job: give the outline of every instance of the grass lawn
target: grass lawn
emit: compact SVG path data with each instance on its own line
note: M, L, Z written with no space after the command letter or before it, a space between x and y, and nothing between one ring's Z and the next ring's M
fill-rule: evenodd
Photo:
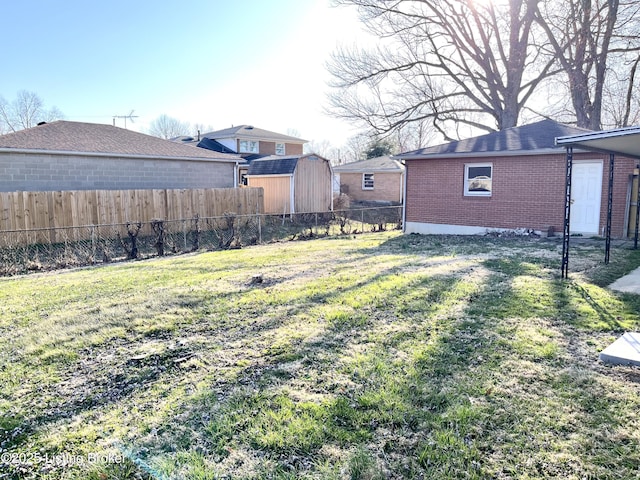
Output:
M402 236L397 231L181 256L0 280L0 479L123 479L306 478L365 479L402 478L465 479L615 479L640 478L640 369L629 367L608 367L599 362L598 353L626 330L639 329L640 296L610 292L605 285L640 264L640 251L613 248L611 265L603 266L603 243L572 245L570 281L559 279L561 242L518 238Z

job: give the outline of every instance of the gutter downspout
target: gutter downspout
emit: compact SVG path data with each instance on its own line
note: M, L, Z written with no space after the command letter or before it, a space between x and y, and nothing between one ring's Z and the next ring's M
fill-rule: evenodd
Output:
M402 180L403 185L402 187L403 193L402 206L403 204L402 215L402 229L403 233L406 233L406 215L407 193L407 184L408 168L405 161L403 160L400 162L405 166L403 177L402 175L403 182Z
M334 179L334 172L330 164L329 163L330 173L330 183L329 187L330 195L330 211L333 212L334 208L334 189L333 191L335 177Z
M234 188L238 188L238 178L239 166L239 162L237 161L235 162L234 175Z

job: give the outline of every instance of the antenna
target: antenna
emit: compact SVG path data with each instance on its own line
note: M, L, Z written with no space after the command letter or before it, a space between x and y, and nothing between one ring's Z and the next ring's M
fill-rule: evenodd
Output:
M133 124L134 122L133 118L138 118L138 116L133 116L134 110L130 110L132 111L127 115L114 115L113 118L113 126L117 126L115 125L116 121L116 118L120 119L124 119L124 127L126 130L127 126L127 119L129 119Z

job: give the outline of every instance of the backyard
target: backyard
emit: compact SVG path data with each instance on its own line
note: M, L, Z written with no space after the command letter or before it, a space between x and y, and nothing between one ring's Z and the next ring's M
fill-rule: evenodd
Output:
M640 477L640 369L626 366L605 366L597 354L625 331L639 328L640 295L612 293L605 285L640 265L640 252L623 246L612 249L610 265L603 265L603 241L576 242L571 246L570 280L560 279L561 241L553 239L401 235L398 231L279 243L0 279L0 479L266 479L287 478L348 479L421 478L444 479L623 479Z

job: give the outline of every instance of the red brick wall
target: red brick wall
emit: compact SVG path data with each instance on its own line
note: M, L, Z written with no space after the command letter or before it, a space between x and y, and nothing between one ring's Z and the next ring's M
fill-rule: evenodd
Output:
M477 226L493 228L531 228L544 231L552 225L558 233L563 231L566 157L564 152L560 154L512 157L423 160L410 160L406 162L407 172L407 200L406 213L408 222ZM635 162L617 156L614 174L614 194L612 236L622 236L624 221L628 174L632 172ZM467 197L463 196L464 164L493 162L492 197ZM601 229L606 223L609 156L595 153L573 155L575 160L602 159L604 164L601 210Z
M615 156L614 175L613 199L612 210L612 236L617 237L622 237L624 229L625 212L628 208L627 201L627 193L629 182L629 175L632 174L635 167L640 161L628 158ZM604 160L603 165L603 181L600 223L601 229L606 226L608 196L609 168L609 155L602 155Z

